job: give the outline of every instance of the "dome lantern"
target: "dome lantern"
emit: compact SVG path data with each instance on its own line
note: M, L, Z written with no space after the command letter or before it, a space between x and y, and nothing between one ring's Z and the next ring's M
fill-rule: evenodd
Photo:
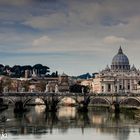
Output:
M118 51L118 54L123 54L123 52L121 46L120 47Z

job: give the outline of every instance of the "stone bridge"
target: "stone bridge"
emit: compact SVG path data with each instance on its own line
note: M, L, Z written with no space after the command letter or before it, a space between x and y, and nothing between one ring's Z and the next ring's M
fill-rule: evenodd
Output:
M88 110L88 106L105 106L118 112L121 106L122 107L132 108L136 108L140 109L140 94L136 93L112 93L114 94L108 93L97 93L99 94L91 93L36 93L30 92L32 93L26 92L20 92L15 93L10 92L6 93L2 93L0 94L0 98L4 100L7 100L14 104L15 108L15 111L23 111L28 103L31 101L35 101L36 98L39 98L43 100L45 105L46 105L46 111L57 111L58 104L59 105L62 101L63 99L68 97L74 100L76 106L79 111L86 111Z

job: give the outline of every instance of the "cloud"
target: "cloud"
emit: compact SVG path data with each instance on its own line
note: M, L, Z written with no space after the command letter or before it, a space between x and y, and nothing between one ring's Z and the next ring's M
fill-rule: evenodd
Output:
M45 46L52 40L47 36L43 36L37 39L33 40L32 45L35 46Z
M68 29L72 30L71 29L75 30L75 28L84 27L91 25L91 27L93 23L99 23L99 20L104 12L104 10L100 4L96 3L85 3L78 1L61 1L61 5L58 4L59 6L56 8L56 12L52 7L52 11L50 10L51 11L44 10L44 13L40 15L34 15L23 22L22 23L22 24L33 28L40 29L61 29L63 28ZM62 5L65 5L65 7L63 6ZM50 5L49 9L51 7ZM64 8L66 7L67 9Z
M38 12L34 12L37 14L32 14L32 16L26 16L29 17L23 20L25 21L22 21L22 25L25 25L32 28L36 29L45 30L43 29L64 30L73 30L77 29L82 30L88 28L94 29L95 27L95 30L99 27L105 28L106 26L109 27L113 27L113 28L117 27L119 28L127 26L131 20L135 15L139 15L140 11L138 7L140 3L137 1L136 3L129 1L130 5L132 5L133 6L125 7L126 3L123 1L115 1L111 2L108 0L103 1L91 0L86 1L72 0L71 1L65 0L60 0L55 2L47 7L48 3L43 3L44 1L38 6L35 4L30 10L28 6L26 10L30 13L34 13L31 11L37 11L35 10L37 7Z
M104 26L121 26L129 24L128 23L128 21L120 20L119 20L115 18L114 19L110 17L106 16L102 18L104 19L101 20L101 24Z
M28 56L28 60L35 62L39 60L37 55L44 53L49 54L50 59L50 64L55 64L57 60L62 63L62 67L66 68L67 66L63 64L68 62L74 65L74 61L82 62L87 71L90 69L98 68L99 64L102 69L104 62L109 63L115 53L116 53L119 46L122 45L122 49L125 45L126 46L124 50L130 55L127 56L138 57L134 58L135 62L139 65L138 59L139 61L140 41L139 42L140 34L140 11L139 4L140 6L140 1L136 0L117 0L72 0L0 0L0 48L1 52L10 53L14 52L26 54L31 53L36 55L37 57L32 57ZM1 58L6 62L10 63L11 59L9 54L8 56ZM59 58L60 55L56 58L50 55L54 53L63 54L61 57L61 62ZM41 56L41 61L46 61L48 59L48 55ZM13 61L23 63L24 59L20 62L18 54ZM86 64L89 64L89 58L91 61L91 67L86 67ZM80 65L78 65L79 71L82 69ZM106 56L107 53L110 53L110 56ZM71 56L75 54L75 57ZM23 58L23 55L19 56ZM53 57L54 61L51 61ZM66 54L70 54L69 56Z
M112 36L108 36L104 38L103 41L104 43L109 44L121 44L127 42L127 40L126 39L122 37Z
M39 16L34 16L32 17L28 20L23 23L25 25L27 25L34 28L41 29L55 29L66 26L68 22L67 21L66 15L63 13L52 13L54 14Z
M9 0L11 1L7 0L1 0L0 3L0 5L10 5L17 6L24 5L28 4L32 2L32 0Z

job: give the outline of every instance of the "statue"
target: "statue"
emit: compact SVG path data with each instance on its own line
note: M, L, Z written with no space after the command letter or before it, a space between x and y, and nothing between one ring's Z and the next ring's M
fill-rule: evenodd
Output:
M59 91L57 83L55 86L55 93L58 93Z
M33 68L32 78L33 77L37 77L36 72Z
M3 90L4 92L8 92L8 87L6 85Z
M84 93L84 87L82 87L82 93Z
M53 92L53 88L51 86L50 88L50 92L52 93Z
M46 84L46 87L45 92L49 92L49 84L50 83Z

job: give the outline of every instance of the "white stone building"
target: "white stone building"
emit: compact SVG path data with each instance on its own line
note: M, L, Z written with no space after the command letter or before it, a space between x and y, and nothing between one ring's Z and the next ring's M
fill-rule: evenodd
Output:
M140 71L137 69L136 69L134 65L131 68L130 66L128 57L124 54L121 48L121 46L117 54L113 57L111 66L110 67L108 66L103 70L97 74L93 80L92 87L92 92L99 93L115 93L115 92L119 93L120 92L127 93L134 92L132 93L139 92L138 87L138 83L140 80Z

